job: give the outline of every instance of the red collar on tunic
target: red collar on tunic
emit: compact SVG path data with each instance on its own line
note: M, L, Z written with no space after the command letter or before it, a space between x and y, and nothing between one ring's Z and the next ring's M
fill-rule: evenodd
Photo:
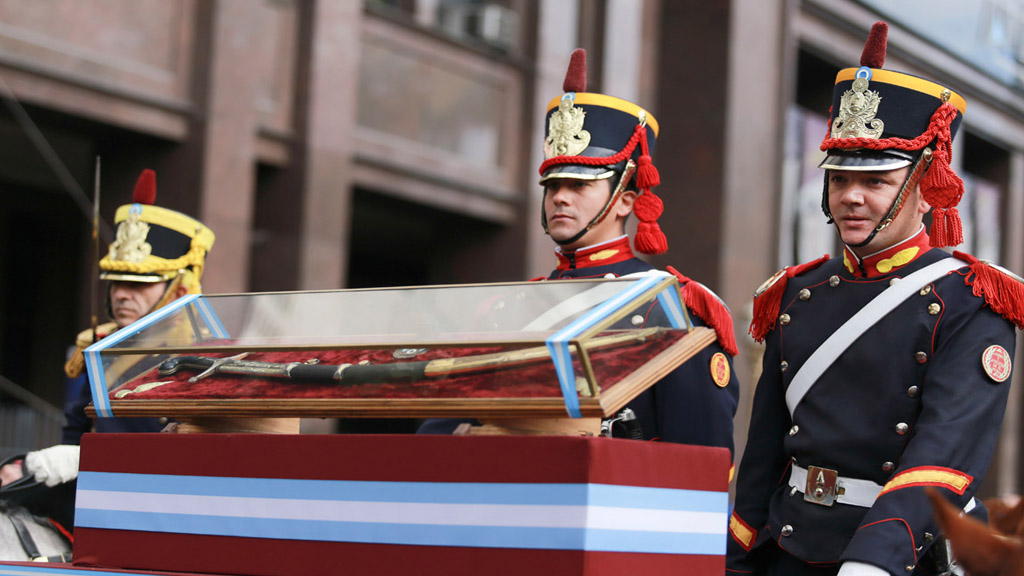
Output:
M595 245L563 253L560 248L555 250L558 261L557 270L566 270L574 268L586 268L617 263L631 259L635 257L630 245L629 235Z
M844 249L843 262L847 270L855 276L865 278L873 278L886 275L914 261L930 249L929 237L922 225L920 230L913 236L888 248L860 259L846 245Z

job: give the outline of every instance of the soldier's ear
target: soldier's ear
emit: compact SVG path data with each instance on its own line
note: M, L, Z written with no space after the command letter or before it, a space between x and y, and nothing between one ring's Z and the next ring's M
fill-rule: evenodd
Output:
M182 297L186 295L188 291L187 287L180 283L175 290L175 294L173 299L177 299Z
M923 215L927 213L931 210L931 206L924 198L923 194L920 193L920 188L918 184L918 201L917 211Z
M638 196L636 192L632 190L625 190L620 195L620 197L615 207L615 211L618 216L623 218L629 215L632 211Z

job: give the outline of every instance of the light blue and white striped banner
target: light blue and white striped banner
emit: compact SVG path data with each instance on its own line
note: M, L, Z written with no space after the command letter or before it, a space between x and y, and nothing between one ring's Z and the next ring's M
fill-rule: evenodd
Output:
M431 482L394 482L245 478L82 472L78 480L75 527L221 536L338 542L682 554L723 555L726 547L728 495L722 492L598 484Z

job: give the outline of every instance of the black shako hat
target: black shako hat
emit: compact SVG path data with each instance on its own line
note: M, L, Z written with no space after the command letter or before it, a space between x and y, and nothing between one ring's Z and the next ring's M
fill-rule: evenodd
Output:
M541 184L551 179L562 178L593 180L606 179L621 173L622 181L591 226L600 221L617 199L617 195L635 170L638 197L633 210L639 221L634 244L641 253L658 254L667 251L667 241L656 221L663 211L662 201L650 190L660 184L660 177L651 157L658 133L658 121L640 105L615 97L586 91L586 51L578 48L572 54L563 85L563 95L552 99L547 106L544 147L545 159L540 166Z
M923 198L933 207L932 246L956 245L962 242L962 226L956 208L963 194L963 183L950 167L952 140L963 118L966 102L961 95L944 86L909 74L883 69L887 42L888 24L878 21L872 28L865 45L859 67L840 70L835 81L828 133L820 146L828 155L818 166L827 169L874 171L890 170L915 165L914 171L925 170L919 176Z

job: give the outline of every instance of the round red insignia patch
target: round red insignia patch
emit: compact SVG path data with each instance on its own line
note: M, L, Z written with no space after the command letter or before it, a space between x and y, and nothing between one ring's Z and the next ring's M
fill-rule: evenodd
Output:
M731 369L725 354L718 352L713 355L710 361L710 373L713 380L716 385L723 388L729 384Z
M983 351L982 360L982 365L985 372L990 378L996 382L1004 382L1011 374L1012 369L1010 356L1006 350L1000 345L991 345Z

